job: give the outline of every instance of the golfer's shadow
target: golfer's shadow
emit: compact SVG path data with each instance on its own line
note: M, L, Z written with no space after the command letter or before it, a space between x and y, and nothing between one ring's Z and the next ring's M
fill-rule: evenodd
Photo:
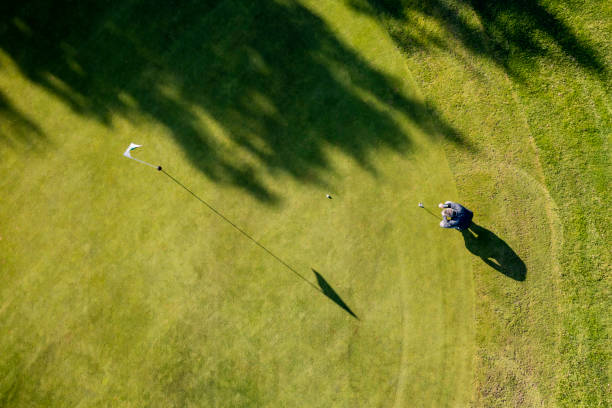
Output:
M462 231L466 247L470 252L479 257L487 264L498 271L511 278L518 281L524 281L526 278L526 267L524 263L516 253L505 242L492 232L472 222L470 228Z

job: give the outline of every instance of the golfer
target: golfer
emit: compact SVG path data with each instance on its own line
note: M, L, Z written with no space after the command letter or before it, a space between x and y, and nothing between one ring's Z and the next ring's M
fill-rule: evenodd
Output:
M443 209L442 214L443 218L439 225L443 228L453 228L462 231L467 229L471 224L473 216L473 212L459 204L451 201L447 201L443 204L441 203L437 206Z

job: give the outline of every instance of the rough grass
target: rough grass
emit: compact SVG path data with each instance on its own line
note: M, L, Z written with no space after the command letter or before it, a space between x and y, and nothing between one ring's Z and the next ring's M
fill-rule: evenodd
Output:
M480 149L477 155L466 154L448 146L448 155L461 193L477 204L485 221L506 238L527 264L527 278L523 285L492 278L480 261L475 261L477 351L475 404L481 406L605 406L609 405L609 307L609 237L610 173L610 70L612 54L608 40L612 10L609 3L514 2L510 4L471 2L406 2L397 8L395 2L371 1L366 4L379 15L400 48L405 52L424 92L452 124Z

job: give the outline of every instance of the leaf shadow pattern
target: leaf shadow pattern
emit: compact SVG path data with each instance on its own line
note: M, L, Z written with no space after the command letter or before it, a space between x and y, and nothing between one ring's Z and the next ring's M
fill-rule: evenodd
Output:
M28 149L36 149L42 143L47 141L41 128L15 107L1 91L0 93L0 141L12 149L18 146L27 146Z
M524 80L524 74L515 66L523 65L534 57L555 55L555 48L559 49L562 54L577 62L581 67L594 74L604 83L609 76L609 70L604 57L588 39L578 34L561 19L539 2L530 0L500 1L474 0L451 2L440 0L349 0L353 7L363 12L380 16L385 23L390 34L401 49L408 54L431 48L437 48L454 53L453 46L433 30L429 30L417 24L418 15L422 15L435 19L450 33L475 54L486 56L503 67L508 74L516 79ZM466 17L466 8L478 17L479 24L469 21Z
M401 153L409 153L412 146L409 133L398 125L390 111L400 112L433 137L441 136L468 150L471 146L433 107L398 91L398 80L374 68L356 52L339 40L322 19L296 1L199 0L153 3L142 0L122 0L110 3L104 0L85 2L32 0L24 2L10 1L0 6L0 48L10 56L27 78L55 94L76 112L110 126L114 115L146 117L166 128L194 165L213 181L241 187L257 199L272 204L279 200L262 179L267 175L288 174L301 182L324 185L324 172L333 169L326 155L326 147L334 146L375 175L376 166L369 157L372 150L385 148ZM363 93L375 99L377 103L365 102Z
M508 244L491 231L476 224L472 223L468 229L461 231L467 249L473 254L481 258L485 263L506 276L518 281L523 281L526 279L527 269L524 263Z

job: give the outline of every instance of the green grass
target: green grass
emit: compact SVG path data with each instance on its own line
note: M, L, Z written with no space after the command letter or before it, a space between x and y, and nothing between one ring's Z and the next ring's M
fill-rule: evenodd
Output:
M2 221L3 286L2 367L7 374L0 387L4 406L82 405L87 406L291 406L464 405L471 396L473 334L472 283L468 259L459 243L448 244L434 220L416 206L418 200L430 204L456 193L436 129L445 125L426 116L427 109L406 72L404 60L375 20L333 3L317 8L268 4L258 8L227 1L190 23L194 10L179 11L174 43L151 37L150 18L137 2L127 3L88 18L92 27L79 35L67 33L58 48L74 49L71 63L64 54L50 55L46 66L28 65L27 58L3 52L2 86L14 116L20 115L41 129L39 139L21 122L4 121L4 138L14 137L11 126L18 126L29 139L3 145L2 190ZM160 173L120 156L131 140L146 145L138 156L162 164L169 172L315 284L315 268L359 317L359 321L295 276ZM158 21L169 21L175 10L147 10ZM52 45L44 43L30 51L42 53ZM134 46L131 57L122 50Z
M610 205L610 44L606 40L612 14L609 4L602 2L566 4L553 1L538 3L516 2L510 4L442 2L409 3L395 10L386 2L372 1L370 5L381 18L401 49L409 56L409 65L427 96L450 123L478 147L478 155L467 154L448 146L448 155L460 192L477 205L488 226L501 233L526 262L528 271L524 286L490 276L485 265L475 260L477 355L475 404L483 406L607 406L609 402L609 307L609 233L605 226L610 218L605 209Z
M606 36L612 16L608 3L484 5L478 2L310 1L194 1L176 5L128 0L112 4L33 1L2 6L0 26L0 296L0 406L343 406L450 406L606 406L609 402L609 254L609 225L610 47ZM514 266L502 274L469 252L460 233L438 229L436 220L415 205L422 200L430 207L451 198L476 211L475 222L489 232L490 242L477 250L509 251L527 267L524 281ZM244 237L163 174L120 156L131 141L145 145L136 155L165 169L316 286L315 269L356 315L356 319Z

